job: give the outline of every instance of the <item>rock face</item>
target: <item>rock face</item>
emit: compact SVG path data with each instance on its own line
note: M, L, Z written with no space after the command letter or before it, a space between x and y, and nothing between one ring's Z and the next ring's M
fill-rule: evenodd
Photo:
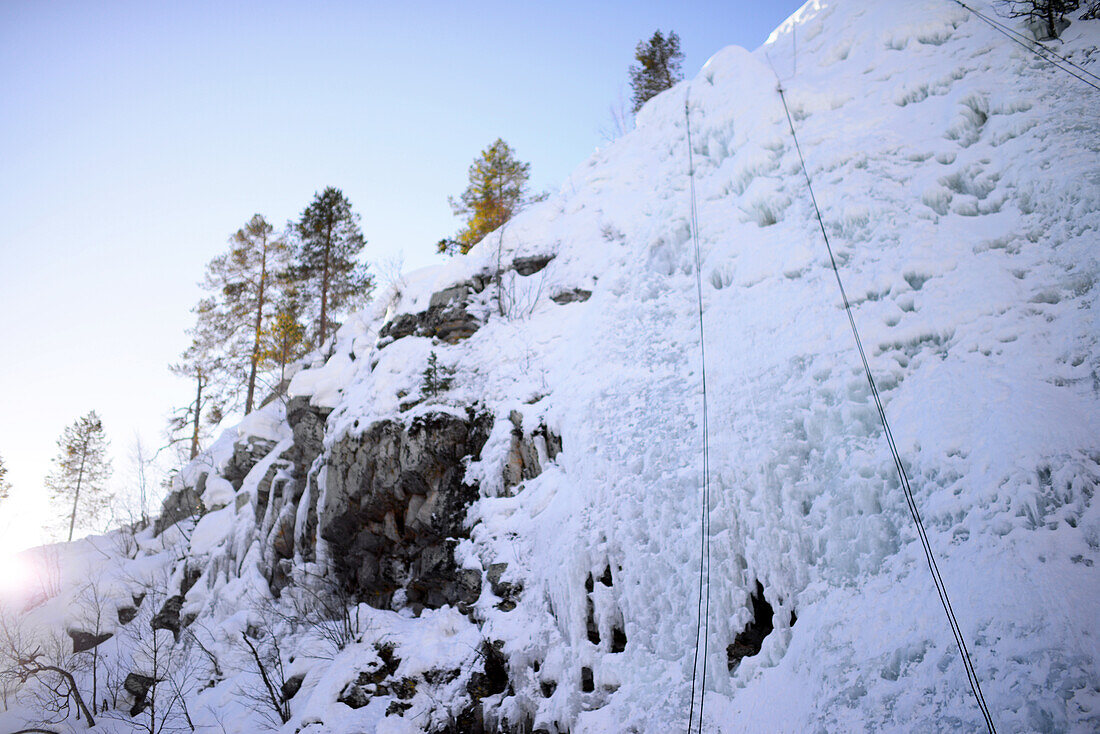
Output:
M529 436L525 436L522 428L523 416L517 411L512 411L509 418L513 425L510 449L505 463L503 476L505 487L509 489L518 485L525 480L537 477L543 470L542 464L555 458L562 450L561 438L549 430L545 425L541 425Z
M480 327L480 322L467 311L471 290L475 289L475 284L461 283L431 295L428 310L415 314L400 314L382 327L379 334L378 348L386 346L397 339L412 335L427 337L436 337L448 343L453 344L472 335Z
M234 451L233 455L222 472L222 476L231 483L236 490L240 489L244 479L252 468L272 451L276 444L272 441L250 436L245 440L237 442L233 447Z
M202 488L185 488L170 493L163 502L161 512L155 523L154 533L158 535L181 520L191 517L198 517L202 512L202 504L200 499Z
M407 605L417 612L424 607L437 608L445 604L464 605L476 600L480 592L480 572L459 570L453 558L453 548L466 533L463 527L467 506L477 497L477 487L463 483L466 460L478 458L491 426L491 418L468 411L466 419L450 413L433 413L416 418L408 427L392 420L375 423L359 436L345 438L331 447L324 504L320 511L321 536L330 543L337 576L361 599L379 608L389 608L395 592L403 588Z

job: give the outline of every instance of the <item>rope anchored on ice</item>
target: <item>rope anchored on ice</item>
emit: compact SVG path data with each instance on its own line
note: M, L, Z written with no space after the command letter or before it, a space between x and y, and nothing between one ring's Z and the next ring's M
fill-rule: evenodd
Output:
M697 292L701 360L703 452L700 545L699 590L697 605L697 623L688 728L690 734L693 722L697 672L699 667L700 643L700 632L702 637L702 668L699 689L699 731L702 732L703 708L705 694L709 632L710 580L710 524L709 515L710 505L708 411L701 269L702 263L698 232L698 225L688 100L685 96L685 120L687 136L691 208L691 233L693 238Z
M979 680L972 661L961 629L954 612L913 496L912 488L891 431L874 378L870 368L823 221L822 215L812 188L812 184L798 140L781 82L776 87L783 105L814 209L836 279L848 319L899 479L913 520L942 606L947 616L965 668L967 677L990 734L996 734L996 729L981 689Z

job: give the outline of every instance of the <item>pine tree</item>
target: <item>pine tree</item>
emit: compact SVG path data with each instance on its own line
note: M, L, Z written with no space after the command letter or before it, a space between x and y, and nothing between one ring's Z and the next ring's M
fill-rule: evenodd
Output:
M219 422L224 413L232 407L232 390L226 387L230 382L226 375L232 368L227 366L227 360L222 353L218 330L212 327L212 320L206 317L215 307L213 299L203 299L194 310L197 315L196 325L190 331L192 342L182 354L180 362L170 365L169 370L175 375L192 380L195 387L195 399L186 406L176 410L169 420L169 445L175 445L190 441L189 458L193 459L198 455L204 427Z
M546 195L529 196L526 188L531 165L517 160L513 149L502 139L498 138L489 148L485 149L469 168L469 185L457 201L452 197L448 200L454 214L466 218L465 227L452 239L441 239L436 247L439 252L452 255L465 254L486 235L502 226L528 203L544 199Z
M105 510L110 499L105 485L111 471L110 461L107 455L109 445L100 419L94 410L64 430L62 437L58 441L59 454L53 461L53 468L46 480L46 485L51 491L53 499L69 512L68 541L72 540L78 514L85 520L84 525L88 525Z
M450 389L453 383L453 369L439 363L436 353L431 351L426 368L422 374L421 392L426 397L433 397Z
M633 92L633 112L637 113L648 100L673 86L683 78L680 68L683 57L680 47L680 40L675 32L670 32L666 40L659 30L647 41L639 42L634 55L639 65L632 65L629 70Z
M308 347L305 329L299 321L298 310L293 301L287 301L279 306L274 318L263 333L260 357L262 366L266 368L277 368L280 374L279 382L280 388L286 380L286 366L297 358L301 357Z
M8 470L3 460L2 456L0 456L0 501L6 499L10 494L10 484L7 479L7 474Z
M372 280L364 265L355 259L366 243L359 227L359 215L353 212L350 203L340 190L330 186L317 195L294 226L297 237L296 262L292 270L292 278L299 286L310 310L319 307L315 330L317 347L323 346L327 335L338 326L332 315L366 301L373 286Z
M203 286L214 295L203 313L207 328L215 334L226 363L235 367L227 374L243 382L245 392L244 413L250 413L253 407L260 357L262 332L273 315L276 278L288 265L289 249L282 237L274 234L274 228L259 213L230 238L228 251L214 258L208 265Z

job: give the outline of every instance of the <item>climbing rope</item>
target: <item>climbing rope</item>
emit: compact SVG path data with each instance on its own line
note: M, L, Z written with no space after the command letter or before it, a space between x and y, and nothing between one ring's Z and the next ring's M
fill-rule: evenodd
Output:
M1100 92L1100 77L1085 69L1066 57L1061 55L1037 41L1030 39L967 5L961 0L952 0L1009 39L1050 64L1056 68L1074 77ZM1073 69L1063 67L1059 61L1067 65ZM1095 81L1090 81L1086 76Z
M912 517L941 603L947 616L964 664L967 677L990 734L996 734L996 730L980 686L979 680L961 630L950 601L915 501L910 483L890 428L861 340L824 224L822 216L812 188L812 184L797 137L781 82L777 89L783 105L813 205L861 360L904 494Z
M700 644L700 633L702 633L702 667L699 691L699 732L702 733L709 635L710 570L710 537L709 435L705 345L703 324L702 263L698 232L698 222L690 125L689 102L685 97L685 119L687 134L691 211L691 231L694 247L695 270L697 285L698 315L701 353L703 453L702 507L701 511L699 585L697 608L697 623L688 728L688 734L692 731L696 686L696 676L699 666ZM704 578L706 591L704 601Z

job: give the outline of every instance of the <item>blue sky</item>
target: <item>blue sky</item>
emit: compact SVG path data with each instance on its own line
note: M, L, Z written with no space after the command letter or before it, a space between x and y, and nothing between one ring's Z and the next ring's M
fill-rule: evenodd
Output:
M184 347L204 265L255 212L280 225L301 212L315 192L331 184L341 188L361 215L368 260L388 260L402 252L406 269L435 263L434 242L458 229L446 199L463 191L470 161L499 135L532 165L532 188L554 190L600 144L616 98L630 99L627 73L636 43L659 29L680 34L688 79L724 45L757 47L799 2L430 3L316 2L215 3L27 2L8 0L0 5L0 328L0 452L8 466L17 497L0 506L0 529L18 520L18 531L4 534L10 547L36 541L29 534L44 510L40 485L62 429L89 409L99 410L115 449L116 478L127 478L126 450L136 431L156 446L168 410L189 400L189 389L165 369Z

